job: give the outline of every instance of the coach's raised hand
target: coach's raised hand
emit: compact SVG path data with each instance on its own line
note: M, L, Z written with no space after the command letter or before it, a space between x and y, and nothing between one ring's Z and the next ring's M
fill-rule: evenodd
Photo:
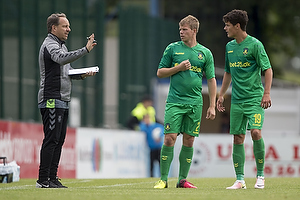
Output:
M89 53L92 49L93 49L95 45L98 45L96 44L98 43L94 42L95 38L94 34L95 33L91 34L92 35L88 37L88 41L86 45L86 47Z

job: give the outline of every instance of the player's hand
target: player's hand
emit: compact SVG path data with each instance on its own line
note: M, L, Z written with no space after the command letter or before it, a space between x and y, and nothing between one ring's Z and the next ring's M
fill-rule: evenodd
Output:
M265 109L266 109L272 106L270 105L272 104L271 101L270 94L264 94L261 101L261 107Z
M95 38L94 34L95 33L91 34L92 35L88 37L88 41L86 45L86 47L89 52L93 49L95 45L98 45L96 44L98 43L94 42Z
M217 101L217 108L219 112L224 112L225 110L225 108L223 104L224 100L224 97L223 96L219 96L218 100Z
M215 107L209 107L207 111L206 119L213 120L214 120L216 115L215 111Z
M180 71L185 71L191 69L191 62L190 64L189 60L185 60L183 61L177 66L180 67Z

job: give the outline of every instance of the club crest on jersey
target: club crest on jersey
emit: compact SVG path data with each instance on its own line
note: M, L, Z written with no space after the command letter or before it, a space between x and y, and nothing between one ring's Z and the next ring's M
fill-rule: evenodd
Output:
M170 130L170 124L168 122L165 126L165 130Z
M243 53L243 55L247 55L248 53L248 48L244 48Z
M198 59L201 60L203 59L203 55L200 51L198 54Z

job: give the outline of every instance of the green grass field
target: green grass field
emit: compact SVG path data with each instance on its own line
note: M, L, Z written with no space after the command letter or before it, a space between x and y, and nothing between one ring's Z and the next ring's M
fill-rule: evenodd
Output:
M226 190L225 188L233 184L235 178L192 178L187 179L199 188L197 189L174 188L178 179L172 178L169 179L169 188L163 189L153 189L153 185L159 179L155 178L142 178L140 179L66 179L62 180L63 184L70 188L64 189L49 189L35 188L35 179L21 179L20 181L6 184L0 184L0 199L3 200L41 200L57 200L61 199L66 200L70 199L79 200L127 200L132 199L141 200L155 200L166 199L174 200L211 199L233 200L237 199L248 200L261 200L270 199L274 200L293 199L300 199L300 178L267 178L265 184L265 189L254 189L255 178L246 178L247 190Z

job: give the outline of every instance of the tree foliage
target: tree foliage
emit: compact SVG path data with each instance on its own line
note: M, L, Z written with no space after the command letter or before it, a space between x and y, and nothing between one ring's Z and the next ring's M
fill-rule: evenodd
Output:
M269 0L261 1L257 0L251 1L247 1L233 0L229 1L219 0L209 0L211 1L200 0L196 1L192 0L181 1L177 0L164 0L162 3L162 15L166 18L170 18L178 21L190 13L199 19L201 24L200 32L198 35L198 41L211 49L214 55L216 65L224 66L224 51L226 43L230 40L226 35L224 29L223 31L224 24L222 20L223 15L234 9L240 9L248 11L249 21L247 28L247 33L262 41L270 58L276 77L280 76L285 69L292 69L290 59L296 56L300 56L300 52L298 47L300 43L300 15L299 11L300 7L300 0L287 0L283 1L279 0Z

